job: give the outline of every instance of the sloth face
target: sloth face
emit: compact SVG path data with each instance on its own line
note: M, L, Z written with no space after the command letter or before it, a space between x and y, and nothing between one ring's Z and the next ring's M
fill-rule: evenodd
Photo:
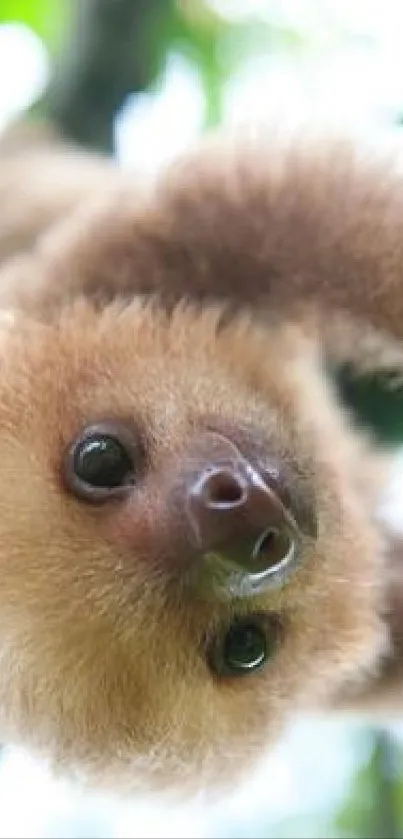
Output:
M292 712L326 704L340 687L373 663L382 642L379 542L353 477L360 456L334 407L312 346L292 325L265 332L243 316L222 324L218 310L196 311L180 307L169 317L154 307L112 305L99 313L79 302L49 326L22 319L3 333L0 385L0 678L1 736L26 743L100 783L175 787L241 772L266 743L276 739Z

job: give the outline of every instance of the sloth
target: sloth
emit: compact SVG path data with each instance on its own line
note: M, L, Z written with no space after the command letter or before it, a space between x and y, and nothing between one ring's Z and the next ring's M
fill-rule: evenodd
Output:
M401 177L393 161L375 159L350 142L254 142L221 134L207 139L147 186L111 162L55 142L4 144L0 167L1 226L0 231L0 736L4 742L22 743L85 782L108 788L186 790L196 785L231 781L276 740L296 712L399 706L401 613L400 549L377 515L378 494L390 467L391 453L356 423L337 390L331 371L348 362L359 376L381 372L398 388L403 362L403 194Z

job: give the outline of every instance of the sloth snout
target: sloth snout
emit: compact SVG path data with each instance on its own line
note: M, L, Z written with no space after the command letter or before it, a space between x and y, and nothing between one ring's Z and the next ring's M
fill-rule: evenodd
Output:
M203 458L200 445L197 457L192 457L193 467L197 461L199 467L188 473L183 488L185 495L184 512L189 543L214 576L219 575L222 582L226 579L231 590L238 587L240 593L249 593L282 583L296 564L299 553L300 536L297 524L276 493L256 467L242 454L232 442L212 433L205 441L205 454Z

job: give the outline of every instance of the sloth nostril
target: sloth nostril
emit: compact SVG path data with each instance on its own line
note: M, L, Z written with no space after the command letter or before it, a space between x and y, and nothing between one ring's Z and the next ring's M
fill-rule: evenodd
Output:
M247 487L240 477L229 470L221 470L211 473L204 481L201 490L203 501L207 508L214 509L230 510L243 504L247 498Z
M268 569L276 567L289 557L293 550L293 539L288 528L284 527L269 527L257 540L252 551L251 559L253 568L253 563Z
M279 532L277 529L271 528L262 535L258 540L254 548L253 555L257 558L261 558L270 554L271 554L275 546L276 542Z

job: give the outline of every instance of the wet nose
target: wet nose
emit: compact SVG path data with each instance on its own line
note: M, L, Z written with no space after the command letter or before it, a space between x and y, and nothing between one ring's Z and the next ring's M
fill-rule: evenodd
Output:
M257 471L247 462L240 458L237 462L221 464L209 464L189 488L189 510L195 538L199 547L205 551L220 549L231 552L236 550L241 542L255 540L267 531L273 533L285 525L285 511L281 502L274 492L269 488Z
M279 497L250 462L234 449L221 458L204 465L187 485L187 514L193 543L216 572L228 575L230 568L238 580L243 576L248 587L262 588L263 584L283 582L285 568L295 563L299 536L298 529L290 513L285 508Z

